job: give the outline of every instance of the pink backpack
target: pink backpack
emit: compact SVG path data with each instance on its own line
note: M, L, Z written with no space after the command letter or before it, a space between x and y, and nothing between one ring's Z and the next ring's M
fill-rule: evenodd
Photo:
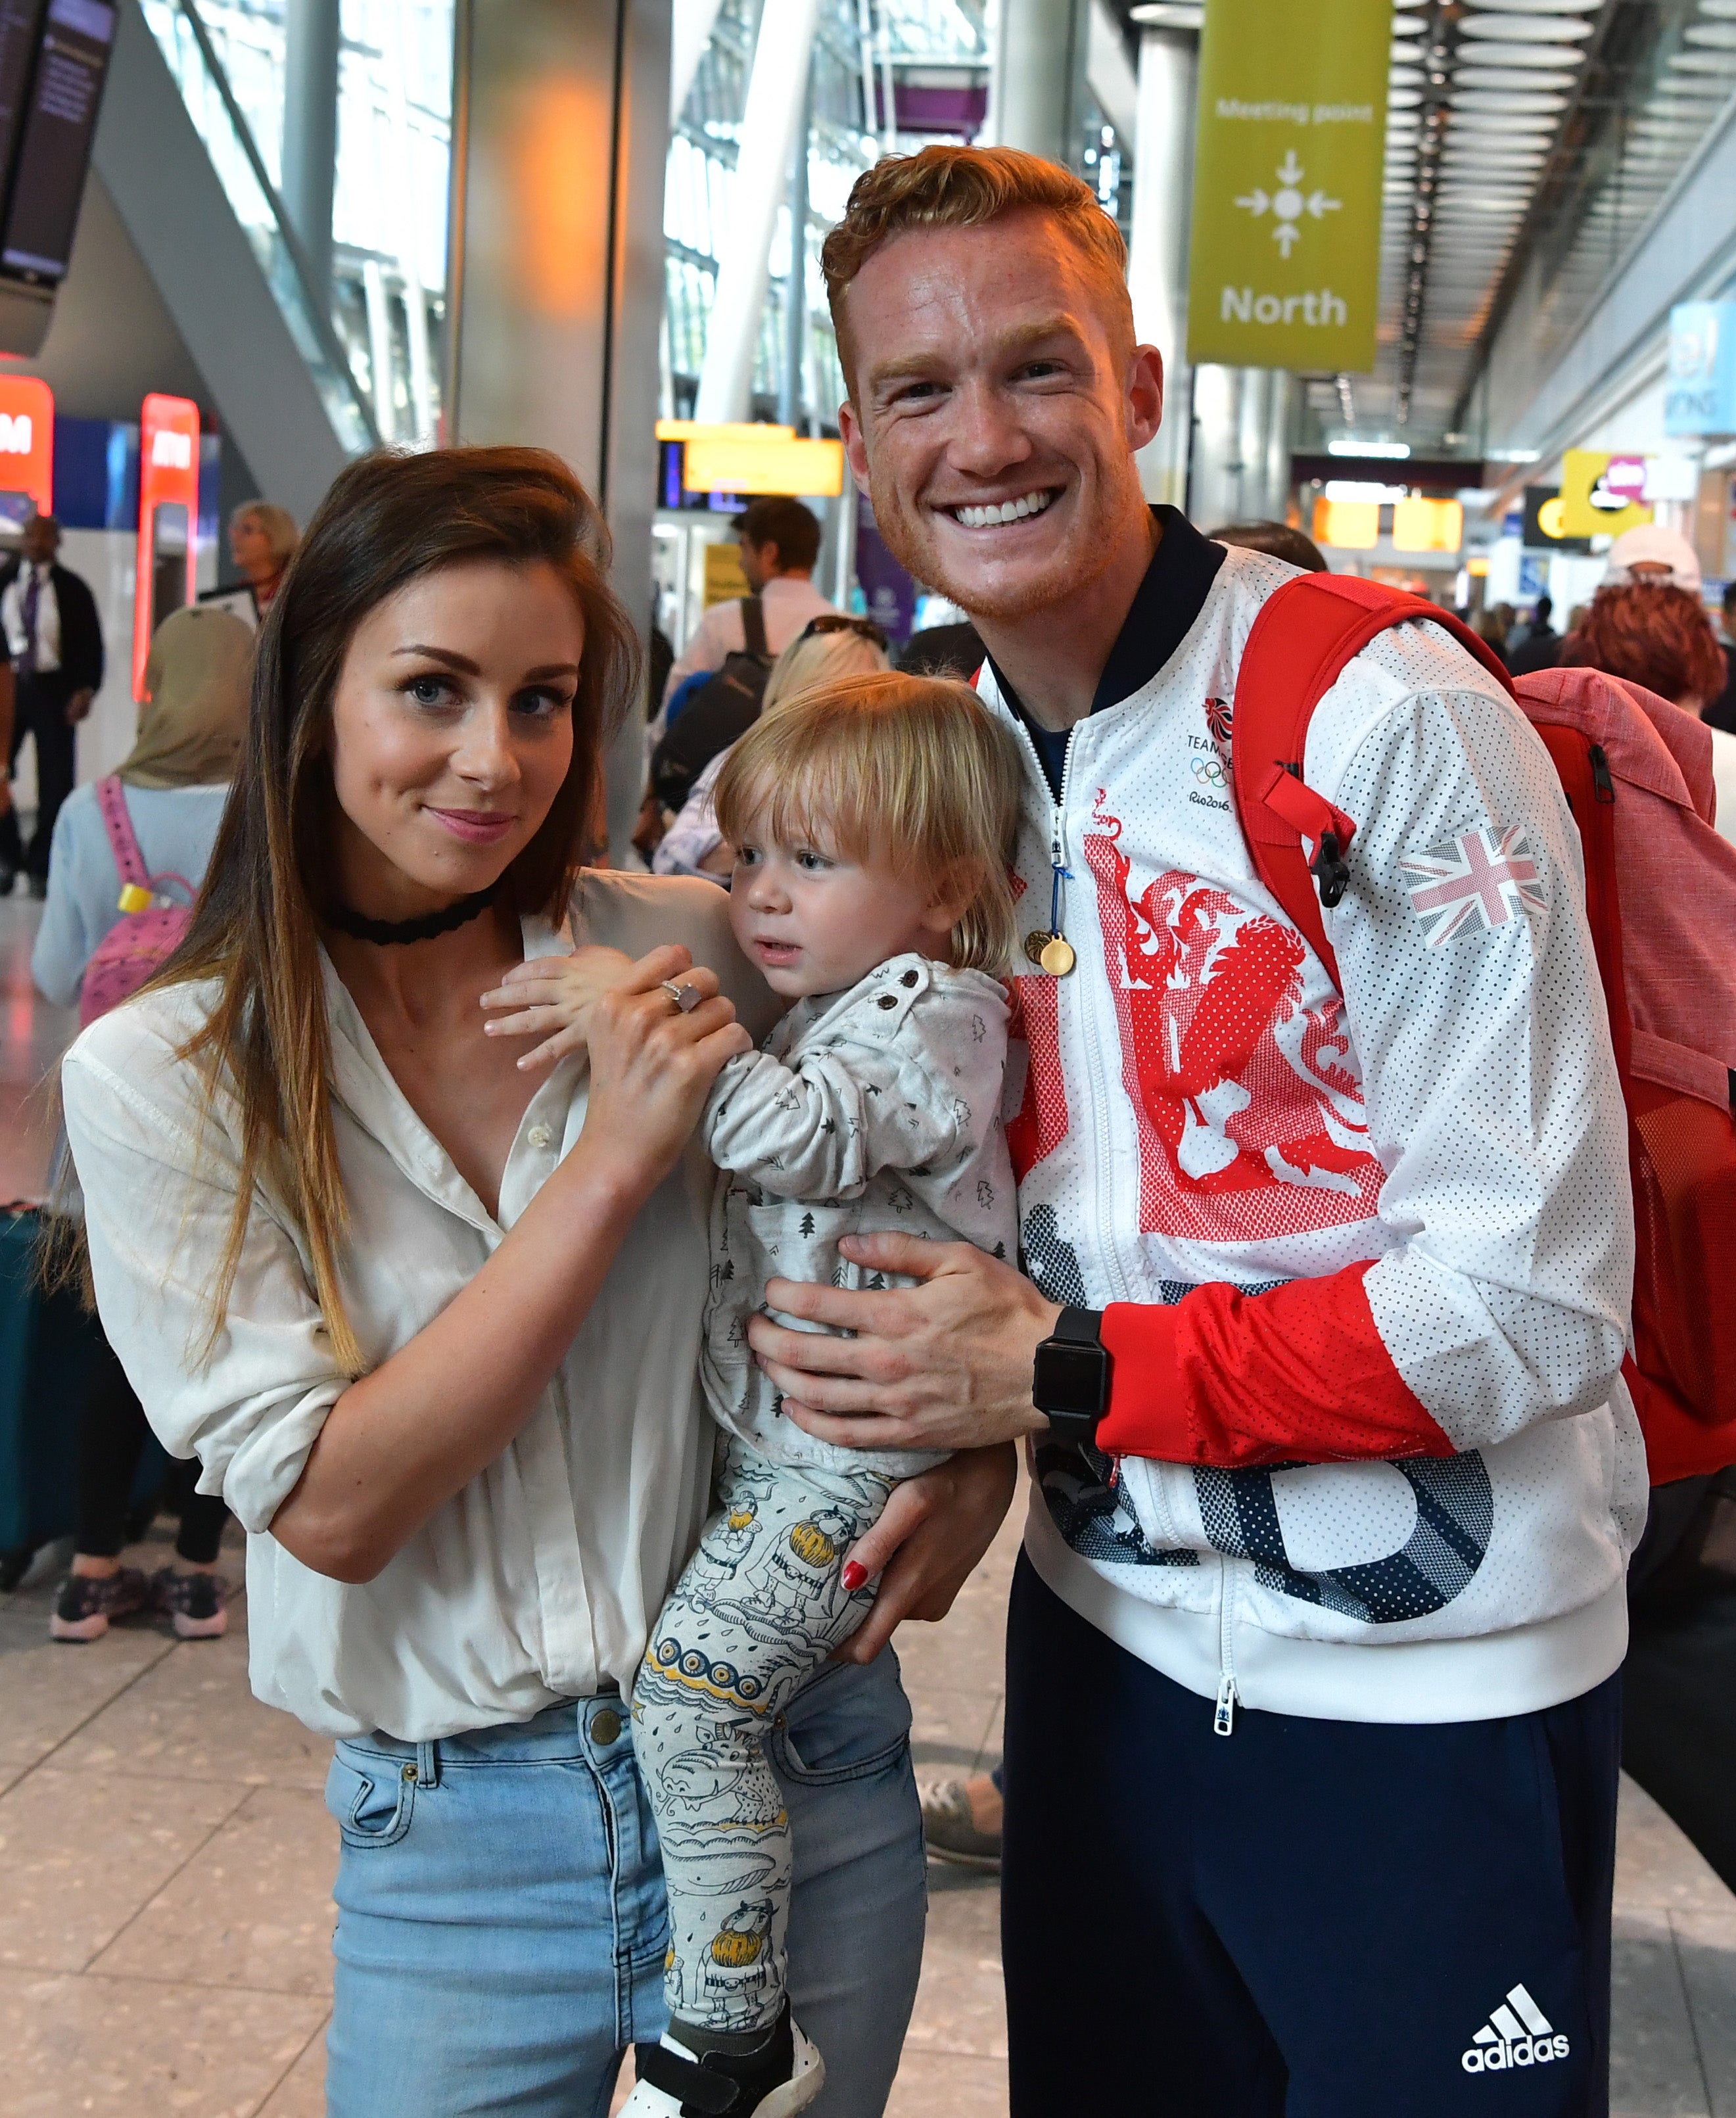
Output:
M155 974L182 941L190 922L196 886L180 875L148 876L119 778L109 775L96 784L96 797L122 885L118 905L123 916L95 947L86 966L81 987L80 1021L85 1027L124 1001ZM175 904L159 894L164 884L176 884L187 893L187 904Z
M1628 1118L1636 1240L1632 1354L1623 1366L1641 1422L1654 1483L1719 1471L1736 1459L1736 975L1729 953L1736 924L1736 847L1715 831L1711 733L1697 721L1641 687L1586 668L1560 668L1513 680L1482 641L1446 613L1401 592L1351 577L1314 574L1286 582L1265 603L1244 648L1236 692L1233 774L1240 819L1257 872L1339 983L1320 910L1340 902L1350 879L1345 857L1358 823L1305 785L1299 775L1313 709L1352 656L1389 626L1424 618L1450 633L1514 696L1554 763L1582 839L1588 913Z

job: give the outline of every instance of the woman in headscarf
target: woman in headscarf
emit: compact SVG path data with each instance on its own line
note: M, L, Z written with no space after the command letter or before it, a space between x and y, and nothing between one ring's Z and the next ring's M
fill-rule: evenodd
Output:
M157 631L146 665L145 702L135 746L118 770L125 812L147 875L181 879L189 904L210 859L245 731L253 638L246 625L228 612L196 606L174 613ZM147 1430L143 1410L104 1338L81 1409L75 1557L51 1616L51 1635L70 1642L99 1639L114 1619L148 1609L168 1614L182 1638L216 1637L227 1629L225 1589L215 1565L227 1510L221 1497L194 1492L191 1478L183 1480L175 1564L151 1576L120 1564L129 1501ZM34 981L47 999L65 1006L76 1001L94 951L123 918L123 879L95 784L77 788L61 808L52 839L47 899L31 960Z

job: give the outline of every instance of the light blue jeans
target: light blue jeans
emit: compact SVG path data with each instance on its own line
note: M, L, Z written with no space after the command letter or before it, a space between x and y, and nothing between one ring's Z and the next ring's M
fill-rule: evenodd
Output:
M667 2021L661 1988L669 1929L655 1824L633 1752L625 1701L612 1695L548 1709L529 1723L417 1746L379 1735L338 1743L326 1795L340 1833L335 2005L328 2040L328 2118L458 2118L509 2111L524 2118L604 2118L625 2047L660 2036ZM918 1983L927 1904L921 1824L909 1751L910 1712L890 1649L866 1669L831 1663L794 1699L768 1746L793 1823L797 1856L789 1938L794 2013L825 2055L829 2075L814 2118L878 2118L889 2093Z

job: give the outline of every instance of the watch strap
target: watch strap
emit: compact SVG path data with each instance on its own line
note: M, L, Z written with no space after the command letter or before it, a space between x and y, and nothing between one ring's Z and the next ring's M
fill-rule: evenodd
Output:
M1103 1311L1075 1306L1063 1306L1051 1335L1054 1339L1072 1343L1099 1344Z
M1069 1407L1040 1406L1049 1421L1051 1435L1062 1441L1076 1445L1093 1443L1099 1423L1108 1410L1109 1356L1100 1340L1102 1311L1071 1306L1063 1307L1049 1337L1038 1348L1036 1368L1040 1374L1044 1349L1049 1346L1088 1347L1096 1349L1099 1362L1096 1404Z

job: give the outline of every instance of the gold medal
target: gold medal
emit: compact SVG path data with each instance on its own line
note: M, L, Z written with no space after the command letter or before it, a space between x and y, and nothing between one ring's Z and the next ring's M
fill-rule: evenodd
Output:
M1062 936L1056 935L1048 938L1038 957L1041 969L1053 977L1065 977L1073 970L1076 960L1076 953L1071 944Z
M1056 937L1049 931L1038 929L1029 932L1024 939L1023 950L1028 960L1034 965L1041 966L1044 950L1050 946Z

